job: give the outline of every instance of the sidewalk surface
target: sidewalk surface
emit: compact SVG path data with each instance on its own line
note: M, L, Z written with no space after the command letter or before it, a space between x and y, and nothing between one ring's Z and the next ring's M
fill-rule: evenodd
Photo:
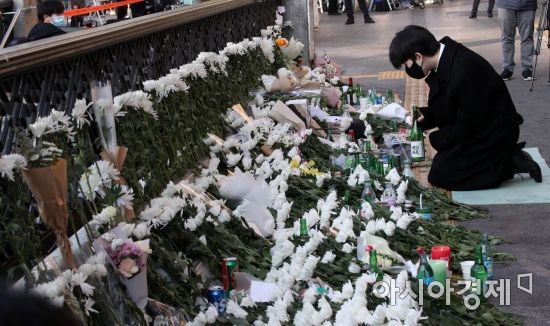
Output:
M345 15L336 16L320 15L320 31L315 34L316 53L321 56L325 51L334 61L344 66L343 76L351 76L364 87L373 87L380 91L394 88L403 98L405 86L405 79L378 80L379 72L395 71L388 60L388 47L395 33L410 24L425 26L438 38L449 36L485 57L500 74L501 70L500 30L496 6L493 19L486 16L487 2L481 1L477 19L468 19L472 1L462 0L446 0L442 5L427 5L425 9L402 9L395 11L370 13L376 24L364 24L360 13L356 13L355 25L344 25ZM527 205L489 205L491 218L463 223L465 227L482 230L507 241L495 249L515 255L518 260L512 264L495 264L495 279L511 278L511 305L501 308L507 311L525 316L526 325L550 325L550 204L531 204ZM518 112L523 115L525 121L521 128L520 141L527 141L527 147L538 147L543 158L550 162L550 118L550 85L548 80L550 53L545 35L536 71L537 78L533 91L529 92L530 84L521 77L519 38L516 36L516 45L514 78L507 83ZM517 289L517 274L532 273L532 295ZM538 10L535 23L539 20ZM521 285L527 286L525 279Z

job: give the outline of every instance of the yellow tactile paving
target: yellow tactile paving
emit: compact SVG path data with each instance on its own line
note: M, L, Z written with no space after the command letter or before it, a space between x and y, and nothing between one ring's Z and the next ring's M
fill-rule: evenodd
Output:
M399 79L405 79L406 77L406 75L404 71L394 70L396 71L384 71L379 73L378 75L378 79L380 80Z

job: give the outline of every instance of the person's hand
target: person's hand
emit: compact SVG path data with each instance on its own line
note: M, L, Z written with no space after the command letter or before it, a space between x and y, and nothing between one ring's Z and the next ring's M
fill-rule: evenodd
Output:
M422 113L419 112L419 116L417 121L420 122L424 121L424 117Z

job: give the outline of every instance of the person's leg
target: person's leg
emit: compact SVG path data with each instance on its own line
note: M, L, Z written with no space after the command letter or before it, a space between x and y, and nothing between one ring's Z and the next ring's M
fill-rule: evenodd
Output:
M471 18L475 18L477 17L477 13L480 2L480 0L473 0L473 3L470 16L468 17Z
M328 3L328 14L330 14L334 15L338 14L338 0L329 0Z
M516 15L517 11L500 8L498 8L498 12L501 30L502 61L502 68L511 72L513 71L515 65L514 60L514 41L515 37L517 20Z
M520 11L518 14L518 26L521 42L521 62L523 70L529 70L531 73L533 69L534 43L533 38L534 28L535 10L528 10L524 11Z
M374 23L375 21L371 18L369 14L368 7L366 0L358 0L359 6L364 16L364 22L367 23Z
M493 11L495 0L489 0L488 7L487 11L488 17L492 17L493 15Z
M353 6L352 0L345 0L345 10L348 18L347 19L346 24L352 24L354 23L354 19Z

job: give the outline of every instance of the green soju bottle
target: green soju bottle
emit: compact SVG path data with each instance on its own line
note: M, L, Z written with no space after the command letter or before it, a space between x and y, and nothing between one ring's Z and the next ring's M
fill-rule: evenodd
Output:
M433 270L429 264L424 250L421 246L417 250L417 251L420 256L419 266L417 272L417 279L422 280L423 280L424 286L428 286L434 279L434 274Z
M481 238L482 254L484 266L486 267L487 271L487 278L492 280L493 276L493 253L491 245L489 241L487 233L482 233Z
M308 232L307 221L305 218L301 218L300 221L300 237L305 238L309 237L308 236Z
M371 245L367 246L367 250L369 253L369 271L374 274L376 275L376 281L378 282L383 280L383 276L384 274L380 268L379 268L377 260L377 252Z
M417 122L419 114L417 107L413 105L413 123L410 134L409 138L411 146L411 158L413 162L417 162L425 160L424 136L422 131Z
M479 296L480 300L484 300L485 298L484 294L486 293L487 287L486 280L487 282L487 269L483 263L482 245L477 245L475 251L475 264L471 268L470 275L472 284L471 288L471 292Z
M351 201L351 193L349 189L346 189L344 193L344 204L345 206L349 206Z

